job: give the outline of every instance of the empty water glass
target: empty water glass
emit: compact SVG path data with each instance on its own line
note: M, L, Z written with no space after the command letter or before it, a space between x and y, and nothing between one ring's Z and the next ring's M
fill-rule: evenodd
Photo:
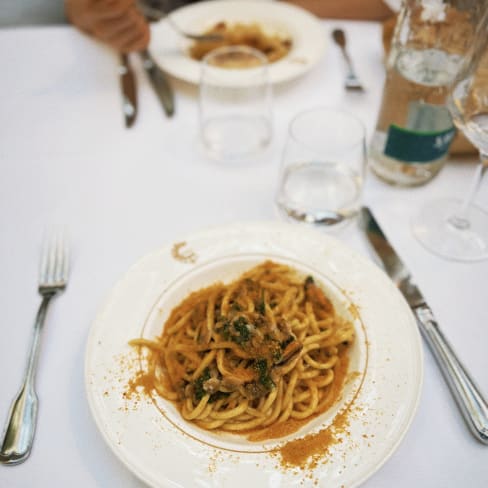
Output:
M358 213L361 202L361 195L366 163L365 129L361 121L352 115L341 110L325 108L317 108L300 113L291 121L287 139L283 154L279 185L276 197L276 202L279 209L285 216L298 221L334 227L349 220Z
M267 59L260 51L244 46L228 46L211 51L202 61L199 104L201 137L206 150L212 158L221 161L237 162L255 155L268 145L271 139L272 130L271 107L271 86L269 82Z

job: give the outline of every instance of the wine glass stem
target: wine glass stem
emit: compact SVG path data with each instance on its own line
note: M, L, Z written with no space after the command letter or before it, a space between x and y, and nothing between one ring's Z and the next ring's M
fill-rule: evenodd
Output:
M477 167L469 190L465 198L462 203L460 210L457 215L452 216L448 219L450 224L460 230L467 230L470 226L468 215L469 208L473 202L483 179L484 174L488 168L488 155L480 151L480 162Z

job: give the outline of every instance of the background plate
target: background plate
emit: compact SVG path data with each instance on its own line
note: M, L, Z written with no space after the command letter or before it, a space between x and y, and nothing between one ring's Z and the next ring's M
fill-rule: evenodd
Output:
M113 451L131 471L153 487L172 486L298 486L304 481L327 487L356 486L381 466L392 453L406 432L417 407L422 380L422 350L416 323L402 296L383 272L333 238L303 227L277 223L236 224L191 235L177 249L173 244L142 258L117 284L93 324L87 345L85 371L87 397L99 430ZM337 414L348 408L347 421L340 443L334 444L318 459L304 470L284 468L279 455L272 455L269 450L285 443L288 439L255 444L239 437L214 435L194 428L182 421L167 402L154 403L149 400L127 401L123 395L125 385L133 370L127 359L132 351L126 342L140 336L150 337L158 333L170 308L189 292L221 279L228 281L267 257L316 275L332 296L337 306L346 310L351 301L359 313L355 323L357 338L352 355L351 368L359 373L347 384L341 402L290 437L295 438L331 427Z
M194 33L199 33L223 20L231 22L258 22L262 27L292 37L293 46L289 54L280 60L269 65L269 74L271 83L278 83L288 81L302 75L312 68L324 54L326 43L326 31L317 18L303 9L280 2L252 0L215 0L188 5L173 12L171 16L175 23L184 30ZM198 85L200 77L200 63L192 59L187 52L189 46L192 42L181 37L170 25L163 19L151 27L150 51L157 62L164 70L175 77Z

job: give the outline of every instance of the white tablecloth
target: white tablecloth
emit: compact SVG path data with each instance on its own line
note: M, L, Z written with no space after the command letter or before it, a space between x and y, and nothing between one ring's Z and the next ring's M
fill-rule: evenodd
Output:
M140 111L134 129L124 130L115 53L68 27L32 28L0 31L1 91L0 128L0 308L2 312L0 350L0 423L6 418L8 407L20 383L32 325L39 299L36 290L38 252L43 227L67 223L73 243L72 272L68 290L53 304L43 336L37 385L40 399L39 422L33 451L26 463L12 467L0 466L0 487L134 487L142 484L115 458L95 428L85 399L83 373L84 349L89 328L99 305L117 279L143 254L203 227L237 221L277 219L273 199L286 125L296 111L318 105L336 105L352 111L364 120L371 135L381 94L383 74L380 26L373 23L323 22L326 31L339 24L346 27L355 64L368 90L365 94L347 94L342 87L341 55L331 43L321 63L309 75L275 90L275 132L272 146L258 164L231 169L205 161L197 142L197 109L195 88L176 82L176 117L167 120L136 61ZM488 394L488 308L487 304L488 262L463 264L445 261L426 252L411 234L408 221L427 199L464 193L475 168L473 163L451 161L436 179L424 187L412 189L391 188L368 174L364 197L420 284L444 331L482 389ZM364 486L372 488L488 486L488 448L476 441L468 431L430 353L426 348L424 385L419 410L409 431L396 452ZM369 251L354 224L337 235L366 256ZM488 189L486 183L477 197L479 204L488 209Z

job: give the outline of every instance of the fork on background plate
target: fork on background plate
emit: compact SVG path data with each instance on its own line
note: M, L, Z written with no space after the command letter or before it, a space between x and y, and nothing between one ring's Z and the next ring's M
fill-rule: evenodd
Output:
M148 21L158 21L164 18L175 31L184 37L199 42L214 42L223 40L223 35L215 33L209 34L199 34L191 33L181 28L173 19L170 12L166 11L163 7L163 5L159 5L158 2L151 4L151 2L140 0L136 2L137 6Z
M26 460L30 453L32 446L36 427L38 404L38 399L35 389L35 377L41 333L50 301L55 296L66 288L68 280L69 268L69 260L67 243L63 233L55 233L45 242L41 253L38 290L42 300L35 321L27 363L21 388L17 396L12 403L8 417L0 450L0 462L9 465L17 464Z

